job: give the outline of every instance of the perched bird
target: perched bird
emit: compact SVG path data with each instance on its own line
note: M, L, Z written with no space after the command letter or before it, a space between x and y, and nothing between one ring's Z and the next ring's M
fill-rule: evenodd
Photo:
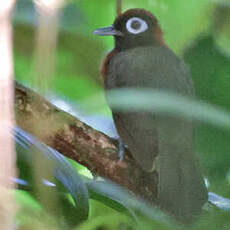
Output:
M144 170L150 172L157 170L159 176L158 193L157 200L161 208L179 219L190 219L200 213L203 205L207 200L207 192L194 151L193 125L191 121L176 117L141 111L131 112L118 111L111 108L115 124L118 132L123 143L127 145L131 152L134 158ZM130 9L116 18L115 23L111 26L95 30L94 33L100 35L113 35L115 40L115 47L107 56L103 64L102 70L102 74L104 82L105 90L120 88L148 88L173 92L182 95L194 97L194 90L192 81L190 78L188 69L183 61L174 54L164 42L162 31L155 16L149 12L143 9Z

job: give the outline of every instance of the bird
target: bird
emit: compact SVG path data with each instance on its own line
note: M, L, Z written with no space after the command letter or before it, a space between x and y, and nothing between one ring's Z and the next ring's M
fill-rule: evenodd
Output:
M207 200L207 189L205 185L198 160L194 153L194 122L191 120L165 114L158 114L153 112L139 111L120 111L111 107L113 119L120 138L125 145L127 145L134 159L145 172L151 173L156 169L158 173L158 187L157 202L159 207L170 215L176 217L176 219L188 222L200 215L203 206ZM105 36L110 35L114 37L114 48L108 54L104 60L101 71L104 86L106 94L111 89L133 88L137 89L142 88L166 91L193 98L195 95L193 83L187 65L168 46L165 42L163 37L163 33L156 17L150 12L144 9L138 8L134 8L126 11L117 17L112 26L100 28L94 31L94 34Z

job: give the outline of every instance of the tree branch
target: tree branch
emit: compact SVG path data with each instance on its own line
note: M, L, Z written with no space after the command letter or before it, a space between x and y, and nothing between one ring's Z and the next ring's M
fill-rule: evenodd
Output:
M59 109L33 91L15 82L15 103L16 123L22 128L35 136L64 155L87 167L90 171L98 175L111 180L127 188L143 198L149 200L152 204L156 198L157 190L157 179L158 177L156 173L145 173L136 163L127 150L123 161L119 161L118 156L118 146L113 139L98 131L90 127L71 115Z

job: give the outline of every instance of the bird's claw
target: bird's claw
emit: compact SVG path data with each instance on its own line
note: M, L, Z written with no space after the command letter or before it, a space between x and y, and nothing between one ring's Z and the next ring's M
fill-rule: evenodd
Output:
M117 140L119 144L118 148L120 148L118 150L119 162L123 160L125 155L125 148L127 148L127 144L126 146L122 141L121 138L118 138Z

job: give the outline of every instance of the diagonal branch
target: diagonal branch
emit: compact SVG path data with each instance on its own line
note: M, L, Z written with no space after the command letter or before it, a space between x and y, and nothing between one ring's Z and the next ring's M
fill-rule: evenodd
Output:
M157 177L156 173L145 173L136 163L127 150L124 160L119 161L117 151L118 153L118 146L113 139L87 125L71 115L59 109L33 91L15 82L15 105L16 121L18 125L61 153L66 156L85 166L92 172L98 175L111 180L129 189L139 196L148 200L153 203L156 198L157 190Z

